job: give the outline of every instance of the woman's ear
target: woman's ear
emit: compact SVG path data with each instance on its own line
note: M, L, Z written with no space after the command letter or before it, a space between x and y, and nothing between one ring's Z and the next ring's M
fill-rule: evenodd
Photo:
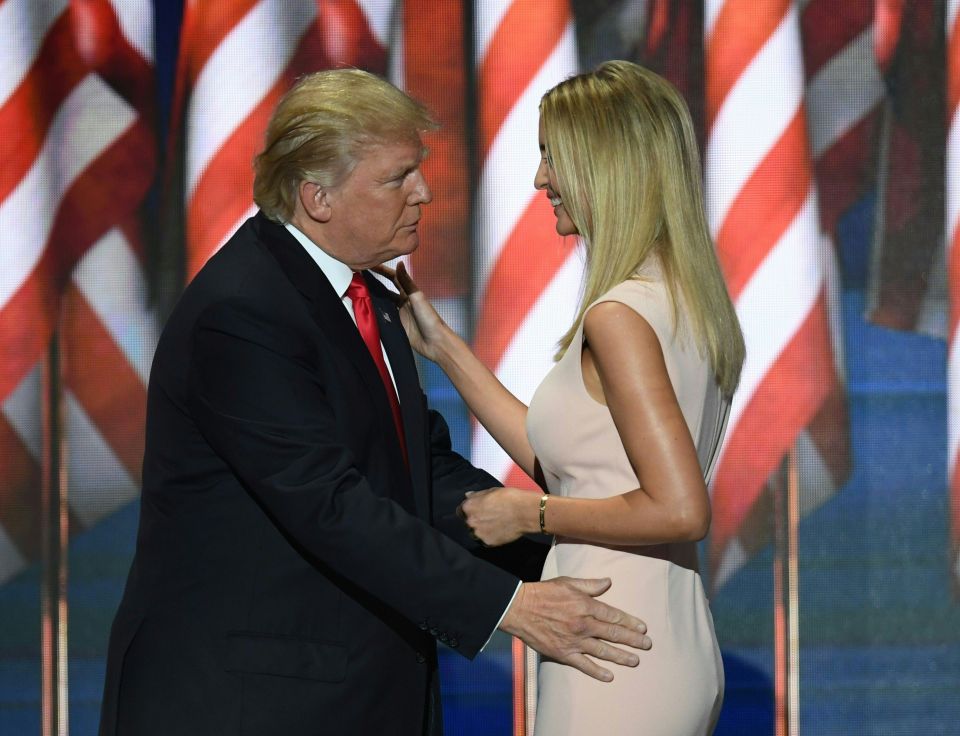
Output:
M317 183L304 180L300 182L298 192L300 201L305 211L311 219L323 223L329 221L332 215L332 210L328 191Z

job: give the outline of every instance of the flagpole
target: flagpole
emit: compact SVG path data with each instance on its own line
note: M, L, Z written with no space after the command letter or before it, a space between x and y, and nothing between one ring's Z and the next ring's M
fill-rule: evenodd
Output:
M775 736L799 736L799 566L798 562L799 542L798 538L800 513L799 494L799 476L795 444L783 460L772 481L774 538L773 582L774 586L774 670Z
M536 711L537 685L538 653L524 644L522 640L514 637L511 641L511 655L513 678L513 723L512 732L513 736L533 736Z
M784 469L782 464L771 480L771 490L773 498L774 555L773 564L773 589L774 675L774 736L788 736L787 690L786 613L784 562L786 555L786 536L784 507Z
M799 678L800 656L799 605L799 544L800 496L799 473L796 442L788 454L787 481L787 508L788 554L787 587L788 617L787 625L788 645L788 692L789 736L799 736Z
M527 656L525 644L519 638L513 637L511 641L511 658L513 678L512 698L513 710L513 717L512 732L513 736L527 736L526 682L527 677L526 668L526 660Z
M59 334L55 332L52 337L42 371L42 405L43 449L40 522L42 543L41 570L41 736L66 736L69 732L68 705L67 574L67 537L68 533L67 472L65 434L63 430L62 367Z

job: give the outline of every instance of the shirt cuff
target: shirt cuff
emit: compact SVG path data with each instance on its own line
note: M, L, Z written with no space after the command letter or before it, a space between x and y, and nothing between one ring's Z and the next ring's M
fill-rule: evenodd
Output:
M523 582L519 581L513 594L496 625L479 651L482 652L490 642L494 634L499 627L515 599Z

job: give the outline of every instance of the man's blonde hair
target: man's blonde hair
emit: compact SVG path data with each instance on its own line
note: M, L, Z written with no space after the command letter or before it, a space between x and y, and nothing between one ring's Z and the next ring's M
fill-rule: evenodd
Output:
M695 133L686 104L675 88L655 73L627 61L610 61L589 72L565 80L543 95L540 106L548 162L554 167L564 206L585 242L587 265L583 298L575 322L561 340L558 358L568 349L587 307L612 287L631 278L649 257L659 257L673 304L675 329L682 301L690 318L693 338L709 358L723 393L731 397L737 385L745 353L742 333L719 266L705 217L701 181L701 168Z
M435 129L437 125L422 105L394 86L373 74L357 69L337 69L317 72L302 77L281 99L272 115L266 132L264 148L255 158L254 201L268 218L277 222L289 221L293 214L300 182L309 180L327 188L335 186L346 178L362 156L364 148L375 144L407 140L422 131Z

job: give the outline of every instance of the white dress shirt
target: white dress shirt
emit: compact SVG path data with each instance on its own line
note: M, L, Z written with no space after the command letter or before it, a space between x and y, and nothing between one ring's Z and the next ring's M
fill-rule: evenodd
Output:
M285 227L297 240L304 248L307 253L318 265L340 298L343 305L352 320L356 325L356 318L353 310L352 301L346 294L353 276L353 270L347 265L335 259L310 240L304 233L290 223L286 223ZM399 402L399 395L389 358L381 343L381 351L396 394Z

